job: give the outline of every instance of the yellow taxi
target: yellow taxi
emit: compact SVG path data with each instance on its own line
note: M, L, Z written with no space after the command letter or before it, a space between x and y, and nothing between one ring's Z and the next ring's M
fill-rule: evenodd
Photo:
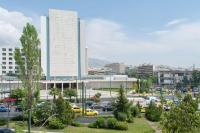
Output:
M95 116L99 114L98 111L90 109L86 109L85 114L88 116Z
M146 112L146 108L144 107L143 106L140 110L141 113L145 113Z
M82 109L81 108L77 106L73 106L72 109L73 112L77 113L81 113L82 111Z

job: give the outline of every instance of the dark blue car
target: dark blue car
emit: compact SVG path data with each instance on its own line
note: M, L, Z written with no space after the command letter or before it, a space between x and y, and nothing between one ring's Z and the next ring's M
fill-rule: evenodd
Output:
M0 133L14 133L11 129L7 128L0 128Z
M7 107L3 106L0 106L0 112L6 112L10 111Z

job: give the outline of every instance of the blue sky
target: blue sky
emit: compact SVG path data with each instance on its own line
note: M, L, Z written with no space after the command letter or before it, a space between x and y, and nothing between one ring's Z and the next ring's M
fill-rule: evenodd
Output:
M199 43L200 45L200 7L199 9L200 1L198 0L149 0L0 0L0 7L11 14L15 11L21 13L21 17L24 17L22 24L26 21L30 21L36 25L39 30L39 16L48 14L48 9L53 8L67 10L73 10L77 11L80 17L86 20L87 43L90 51L89 55L92 57L106 59L112 61L117 61L135 65L145 63L162 64L178 66L191 66L195 63L199 67L200 48ZM0 18L0 22L9 26L13 25L13 31L18 34L22 26L18 26L9 19L4 19ZM5 38L9 38L9 34L5 37L0 37L0 43ZM0 26L0 30L5 30L5 26ZM14 40L20 35L18 35L10 42L14 43Z

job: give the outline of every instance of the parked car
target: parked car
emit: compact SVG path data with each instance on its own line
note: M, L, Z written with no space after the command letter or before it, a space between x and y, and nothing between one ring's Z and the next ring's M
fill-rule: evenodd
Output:
M141 113L145 113L146 112L146 108L145 107L141 107L140 111Z
M79 107L77 106L73 106L75 107L72 107L72 111L76 113L81 113L82 111L83 110Z
M103 107L99 104L95 104L97 103L93 104L89 107L92 109L102 109Z
M171 107L168 105L166 103L163 107L163 108L165 111L169 111Z
M91 106L96 103L93 101L87 101L86 104L86 106L90 107Z
M0 128L0 133L14 133L14 131L10 130L12 129L6 128Z
M103 111L113 111L113 108L111 103L107 103L107 104L103 106Z
M99 114L98 111L90 109L86 109L85 114L88 116L95 116Z
M8 112L9 111L10 113L10 109L8 109L8 108L4 106L0 106L0 112Z
M17 106L15 109L15 112L22 112L23 110L21 106Z

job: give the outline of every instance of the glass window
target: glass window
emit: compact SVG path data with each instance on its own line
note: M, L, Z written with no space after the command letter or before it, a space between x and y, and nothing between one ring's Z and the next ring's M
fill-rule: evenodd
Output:
M12 64L12 62L9 62L9 64Z
M2 62L2 64L6 64L6 62Z
M14 55L12 54L14 53L9 53L10 56Z
M6 69L6 66L2 66L2 69Z
M1 72L5 74L6 72L7 71L3 71Z
M2 51L6 51L6 48L2 48Z
M6 57L2 57L2 60L6 60Z
M9 57L9 60L12 60L12 57Z
M12 69L12 66L9 66L9 69Z
M6 53L2 53L2 55L6 55Z
M12 51L12 48L9 48L9 51Z

